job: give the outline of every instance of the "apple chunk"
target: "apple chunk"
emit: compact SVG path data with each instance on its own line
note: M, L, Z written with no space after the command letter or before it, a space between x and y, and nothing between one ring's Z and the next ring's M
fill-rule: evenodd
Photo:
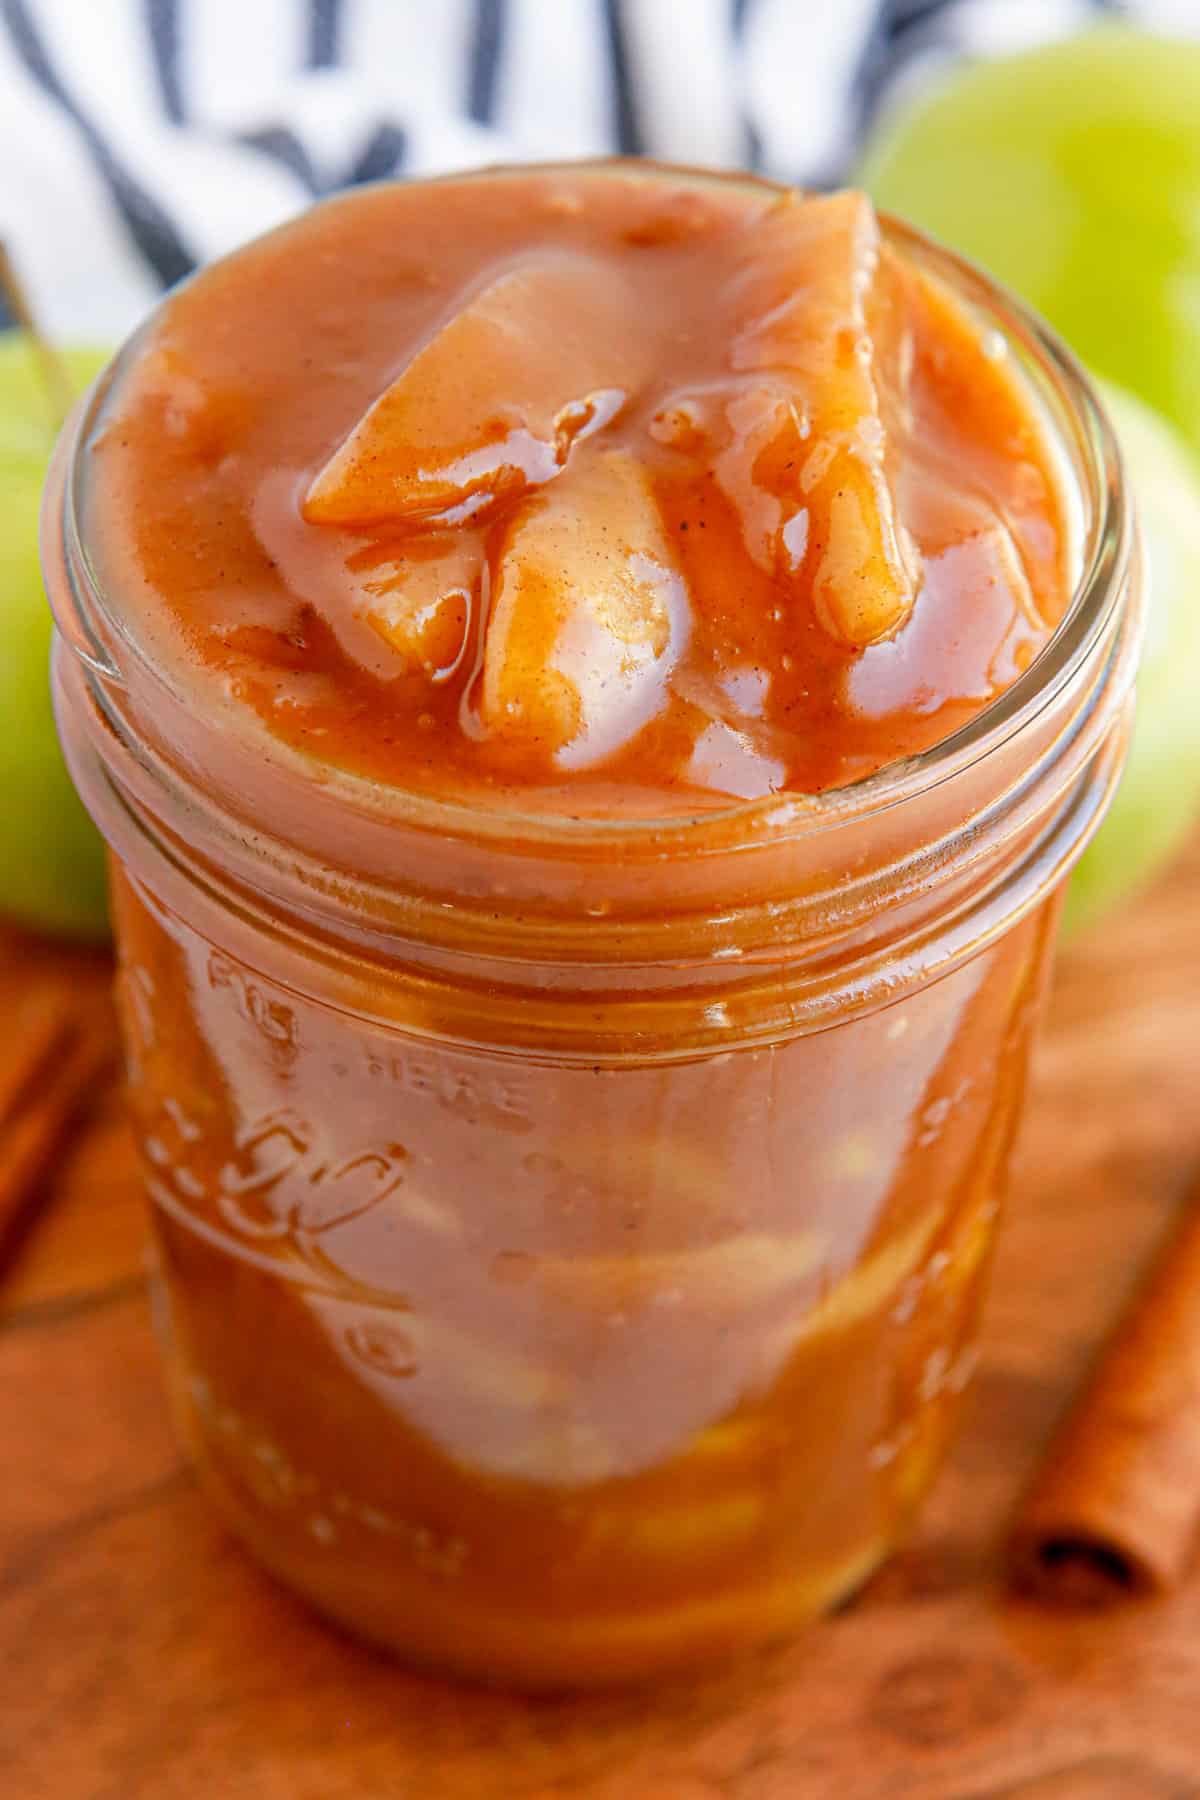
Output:
M782 581L802 583L825 630L856 649L895 632L913 608L918 578L917 555L900 519L889 475L889 451L904 418L908 352L894 292L899 271L881 250L878 225L868 199L851 191L824 197L788 197L769 210L746 236L745 263L728 288L732 368L753 381L730 420L753 467L741 473L781 504L777 572ZM796 532L786 528L804 512L803 556L795 555ZM763 420L738 417L757 396L762 396ZM764 434L780 438L776 455L763 442ZM781 387L792 403L781 408Z
M411 667L422 669L435 680L444 679L457 668L468 640L480 575L481 554L474 541L441 534L423 534L393 543L368 544L348 558L344 567L356 586L356 612Z
M500 553L484 660L482 708L483 722L494 734L527 744L566 769L589 766L621 747L659 710L666 682L687 637L687 593L670 548L645 470L628 454L613 450L579 460L556 484L527 500L508 528Z
M637 331L631 330L629 297L621 278L595 258L564 252L521 262L477 292L431 336L366 412L309 485L302 509L309 523L367 527L405 516L437 514L471 501L516 495L557 475L574 441L614 417L643 373Z

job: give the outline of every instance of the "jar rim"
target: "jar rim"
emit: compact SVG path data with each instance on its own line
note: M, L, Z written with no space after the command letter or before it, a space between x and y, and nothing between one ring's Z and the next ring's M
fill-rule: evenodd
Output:
M397 826L478 843L517 838L528 851L619 853L652 844L686 855L689 838L735 840L743 846L826 831L882 813L963 773L1019 735L1067 688L1108 633L1124 593L1135 538L1116 435L1078 360L1053 331L1017 297L970 262L907 223L881 211L884 236L1001 329L1043 393L1057 403L1052 428L1060 439L1065 419L1075 442L1069 446L1071 478L1085 486L1085 527L1072 598L1044 647L1008 688L964 725L914 756L890 764L853 782L816 793L788 790L716 807L664 814L592 816L462 801L395 786L321 763L273 742L272 755L293 772L318 772L325 793L343 797L353 812L385 816ZM174 705L191 709L193 701L109 600L81 535L83 456L100 409L143 334L136 331L82 401L65 449L70 459L63 496L62 541L74 615L66 631L77 654L101 674L126 686L129 672L114 656L117 645ZM745 182L743 174L613 158L537 165L542 172L609 173L618 170L711 184ZM499 166L429 178L446 183L486 180L529 172L526 165Z

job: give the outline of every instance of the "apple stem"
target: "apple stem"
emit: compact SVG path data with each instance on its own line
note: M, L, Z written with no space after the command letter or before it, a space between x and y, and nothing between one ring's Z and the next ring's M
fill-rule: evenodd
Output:
M0 290L16 323L27 333L38 361L44 389L52 411L52 423L56 431L66 418L75 399L74 387L63 358L39 324L25 288L18 275L6 245L0 239Z

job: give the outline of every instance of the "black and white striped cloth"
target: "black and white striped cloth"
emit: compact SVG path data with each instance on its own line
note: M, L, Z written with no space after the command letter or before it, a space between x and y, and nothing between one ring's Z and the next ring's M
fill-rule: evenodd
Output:
M822 184L841 177L874 110L946 59L1000 51L1074 30L1100 12L1129 14L1165 30L1200 33L1199 0L750 0L0 0L0 232L47 327L55 337L103 342L122 336L167 284L322 195L348 183L538 157L580 157L619 151L714 166L752 166L787 179Z

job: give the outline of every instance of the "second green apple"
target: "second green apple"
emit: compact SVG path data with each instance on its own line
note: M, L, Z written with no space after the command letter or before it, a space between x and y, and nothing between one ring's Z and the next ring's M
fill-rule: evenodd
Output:
M975 260L1027 300L1054 325L1091 369L1130 390L1169 419L1200 449L1200 41L1168 40L1111 25L1019 54L968 64L882 119L858 173L876 201Z
M57 740L50 699L49 666L52 623L41 580L38 537L41 492L57 425L31 344L22 333L0 332L0 587L0 775L0 916L30 928L85 938L101 938L108 933L103 845L73 788ZM63 355L68 375L80 393L107 361L107 351L75 348Z

